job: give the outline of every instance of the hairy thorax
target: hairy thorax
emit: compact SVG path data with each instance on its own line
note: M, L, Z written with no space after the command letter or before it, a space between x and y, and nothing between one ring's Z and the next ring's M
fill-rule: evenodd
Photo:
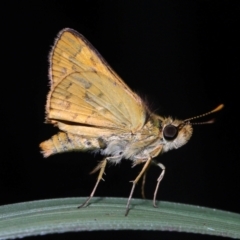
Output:
M182 146L188 141L192 134L192 129L191 125L186 124L182 125L183 121L174 119L170 118L172 117L164 118L160 117L154 114L146 123L143 128L139 130L134 133L123 133L118 135L114 135L110 137L103 139L104 147L100 152L105 155L111 156L110 162L117 163L123 158L132 160L133 162L137 161L141 161L143 162L150 158L155 157L157 151L161 146L161 153L166 152L172 149L176 149ZM171 125L178 128L177 137L170 140L165 138L163 133L166 126L168 126Z

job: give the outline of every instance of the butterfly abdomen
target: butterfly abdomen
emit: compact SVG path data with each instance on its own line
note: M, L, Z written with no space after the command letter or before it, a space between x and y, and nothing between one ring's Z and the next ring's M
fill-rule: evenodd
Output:
M99 143L100 142L96 139L89 138L82 136L76 135L63 132L60 132L55 135L53 135L50 139L45 141L40 144L40 148L42 149L42 153L44 157L48 157L51 155L64 152L75 151L85 151L98 149L100 148Z

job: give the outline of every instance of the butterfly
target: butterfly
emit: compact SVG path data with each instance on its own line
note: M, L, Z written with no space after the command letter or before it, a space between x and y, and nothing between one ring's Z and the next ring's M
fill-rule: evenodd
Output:
M211 111L193 118L182 120L178 120L171 117L162 117L150 111L142 99L127 86L123 81L111 68L98 52L83 36L73 29L66 28L59 32L49 57L50 66L49 73L51 89L47 97L46 110L46 122L58 127L61 131L39 145L45 158L58 153L73 151L92 151L97 152L104 156L103 160L96 166L92 173L99 171L97 181L90 195L80 207L87 206L93 196L102 177L108 163L116 164L120 163L122 159L129 159L134 165L143 164L143 168L138 175L132 182L132 188L127 203L125 216L128 214L131 199L136 185L142 176L143 178L143 187L145 182L146 173L150 165L153 164L161 168L161 172L158 178L153 200L153 205L156 206L156 198L159 185L165 173L165 166L154 160L158 155L173 149L177 149L187 143L191 136L193 131L191 120L208 115L223 108L223 103Z

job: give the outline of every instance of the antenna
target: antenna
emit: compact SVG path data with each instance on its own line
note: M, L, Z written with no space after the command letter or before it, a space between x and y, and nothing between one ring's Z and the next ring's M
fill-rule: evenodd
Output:
M211 120L206 122L196 123L190 123L191 120L197 119L203 117L204 117L213 113L221 110L224 106L224 104L220 104L220 105L211 111L208 112L194 117L183 120L185 121L182 122L194 125L201 124L210 124L214 122L214 119Z

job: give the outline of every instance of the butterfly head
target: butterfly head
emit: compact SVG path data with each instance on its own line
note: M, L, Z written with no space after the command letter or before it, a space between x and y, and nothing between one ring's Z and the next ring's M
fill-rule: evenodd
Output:
M174 120L170 117L163 119L161 126L162 124L162 130L161 134L162 134L161 138L163 142L163 148L164 152L165 152L172 149L176 149L186 144L192 135L193 129L191 124L190 123L186 123L183 121L178 120Z
M191 121L208 115L218 111L222 109L224 105L222 104L218 106L218 107L211 111L204 114L199 115L195 117L189 118L182 121L180 120L174 120L170 117L163 119L161 123L162 128L161 135L161 140L163 143L163 151L165 152L172 149L176 149L186 144L192 135L193 130L192 125L209 124L214 122L214 120L213 119L209 121L205 122L192 123Z

